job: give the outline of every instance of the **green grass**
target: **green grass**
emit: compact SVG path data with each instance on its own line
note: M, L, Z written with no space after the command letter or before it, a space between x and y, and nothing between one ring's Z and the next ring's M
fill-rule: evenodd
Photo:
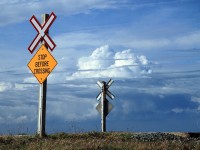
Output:
M49 135L43 138L34 135L30 136L26 135L20 136L0 136L0 149L3 150L18 150L16 149L23 150L64 150L85 149L89 149L93 150L97 149L120 150L130 150L128 149L135 150L191 150L189 149L200 150L200 139L193 139L181 141L179 140L150 141L146 142L136 140L136 139L132 138L134 133L125 133L121 132L117 133L113 132L108 133L90 132L88 133L82 133L74 134L60 133Z

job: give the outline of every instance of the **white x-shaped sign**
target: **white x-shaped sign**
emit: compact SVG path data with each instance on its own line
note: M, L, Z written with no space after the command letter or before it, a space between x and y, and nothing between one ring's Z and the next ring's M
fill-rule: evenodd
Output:
M114 82L111 78L106 85L106 95L107 95L113 100L115 97L108 89L112 84ZM101 88L103 87L103 83L101 81L97 81L97 85ZM97 95L96 99L99 100L100 100L101 96L102 96L102 92L101 92Z
M41 25L35 16L33 15L30 20L31 23L37 31L38 33L35 38L32 42L28 48L29 52L30 50L31 55L41 40L42 39L44 39L45 42L52 52L53 50L56 46L56 45L53 41L48 34L46 34L48 30L56 18L56 15L52 12L48 19L42 27Z

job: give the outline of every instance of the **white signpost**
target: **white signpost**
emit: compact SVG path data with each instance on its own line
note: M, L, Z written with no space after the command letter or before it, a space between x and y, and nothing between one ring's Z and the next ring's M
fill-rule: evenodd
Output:
M99 100L101 99L101 101L96 107L97 111L101 114L101 124L102 132L106 132L106 116L109 114L113 107L111 103L107 100L106 95L107 95L113 100L115 97L108 89L112 84L114 82L111 78L106 85L106 82L104 81L97 81L97 85L101 88L101 92L97 95L96 99Z

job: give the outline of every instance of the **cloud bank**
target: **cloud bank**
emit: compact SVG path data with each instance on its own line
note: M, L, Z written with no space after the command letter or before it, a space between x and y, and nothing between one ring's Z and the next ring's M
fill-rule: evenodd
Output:
M7 90L12 88L12 84L10 83L0 82L0 92L3 92Z
M68 77L65 79L70 80L80 78L103 78L107 77L114 78L130 78L143 77L148 74L152 72L151 66L151 62L144 55L138 56L137 56L133 53L131 49L123 50L115 52L110 49L108 45L104 45L94 50L91 55L82 57L78 59L78 65L77 63L78 71L72 73L71 77Z

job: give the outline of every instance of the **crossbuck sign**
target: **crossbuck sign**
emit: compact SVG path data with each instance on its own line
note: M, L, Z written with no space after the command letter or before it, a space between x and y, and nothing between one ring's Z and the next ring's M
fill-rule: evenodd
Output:
M111 78L106 85L106 95L107 95L113 100L115 97L108 89L112 84L114 82ZM101 88L103 87L103 83L101 81L97 81L97 85ZM102 96L102 92L101 92L97 95L96 99L99 100L100 100L101 96Z
M33 15L30 20L31 23L37 31L38 33L35 38L32 42L28 48L28 50L30 51L31 55L35 49L41 40L41 39L45 39L44 40L46 44L52 52L53 50L56 46L56 45L47 33L48 30L56 18L56 16L52 11L51 15L50 15L48 20L46 21L44 25L41 25L35 16Z

